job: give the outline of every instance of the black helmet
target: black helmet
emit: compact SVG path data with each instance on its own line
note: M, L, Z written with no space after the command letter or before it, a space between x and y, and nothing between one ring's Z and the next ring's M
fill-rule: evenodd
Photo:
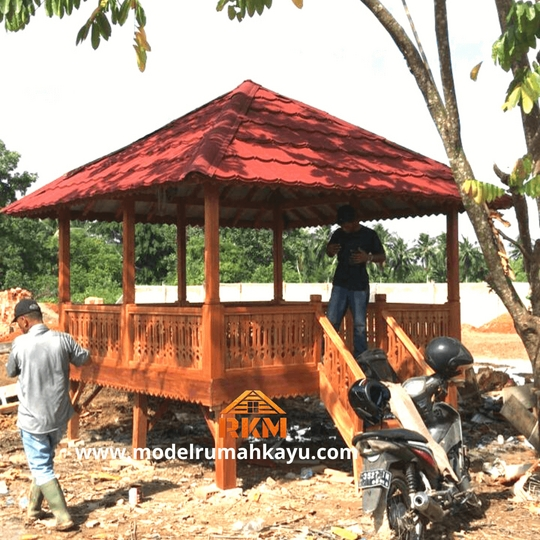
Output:
M349 390L348 395L349 403L359 417L373 424L381 422L389 407L390 391L385 385L378 381L373 379L361 379L353 384Z
M460 341L454 338L448 337L439 337L430 341L426 348L425 355L426 362L436 373L448 378L454 377L458 372L459 367L465 365L472 365L474 361L472 355Z

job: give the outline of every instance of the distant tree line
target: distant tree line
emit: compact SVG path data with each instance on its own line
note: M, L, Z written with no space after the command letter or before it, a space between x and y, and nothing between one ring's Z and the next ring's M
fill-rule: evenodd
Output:
M41 301L56 301L58 288L58 225L56 220L15 218L0 214L0 289L20 287L30 290ZM73 301L79 302L90 296L103 297L106 303L114 303L122 293L122 227L120 223L71 222L71 292ZM446 235L431 236L423 232L411 246L399 236L389 232L379 223L373 226L386 248L387 260L384 266L370 265L371 282L394 283L446 282ZM220 232L220 279L222 283L267 283L273 281L272 231L222 228ZM320 283L332 280L336 259L325 256L325 247L331 235L330 225L285 231L283 245L283 280L289 283ZM147 285L177 285L176 260L176 227L171 225L137 224L135 230L136 283ZM0 140L0 206L5 206L24 193L37 178L35 174L15 172L21 155L7 150ZM187 285L201 285L204 281L204 229L199 227L187 227ZM478 246L464 237L460 243L460 278L462 282L479 282L484 280L487 271L483 256ZM520 251L515 249L510 259L518 280L525 279Z
M58 276L58 245L57 222L53 220L32 220L0 216L0 288L22 287L32 291L39 299L53 301L57 298ZM71 284L73 301L78 302L89 296L103 297L107 303L114 303L122 294L122 236L121 225L116 223L73 222L71 230ZM370 265L371 282L398 283L446 282L446 237L444 233L434 237L424 233L411 245L398 236L390 233L378 223L376 229L387 250L387 260L384 266ZM220 279L222 283L267 283L273 280L272 232L268 230L252 230L223 228L220 232ZM327 257L324 249L331 233L330 226L285 231L283 249L283 278L286 283L317 283L331 281L336 259ZM136 224L136 283L147 285L177 285L176 264L176 227L169 225ZM204 229L197 227L187 227L187 285L201 285L204 281ZM479 282L485 280L486 268L480 249L464 237L460 243L460 278L462 282ZM516 251L513 262L518 279L522 273L520 257Z

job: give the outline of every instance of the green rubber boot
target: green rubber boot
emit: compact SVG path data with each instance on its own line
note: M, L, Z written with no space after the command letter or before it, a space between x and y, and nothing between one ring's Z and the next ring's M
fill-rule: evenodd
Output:
M56 478L39 487L41 491L56 519L56 530L65 531L71 529L74 525L74 524L68 510L64 495L58 480Z
M42 493L40 487L35 484L33 480L28 497L27 519L30 521L34 521L43 517L45 514L41 509L42 503L44 498Z

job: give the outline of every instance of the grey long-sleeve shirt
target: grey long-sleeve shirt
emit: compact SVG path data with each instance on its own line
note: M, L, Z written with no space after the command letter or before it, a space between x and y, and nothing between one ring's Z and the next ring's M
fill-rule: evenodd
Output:
M47 433L64 427L74 412L69 395L69 363L79 366L87 362L90 356L89 351L83 348L67 333L50 330L43 324L36 324L29 329L28 333L17 337L13 342L6 368L9 377L18 377L18 427L30 433L38 434Z

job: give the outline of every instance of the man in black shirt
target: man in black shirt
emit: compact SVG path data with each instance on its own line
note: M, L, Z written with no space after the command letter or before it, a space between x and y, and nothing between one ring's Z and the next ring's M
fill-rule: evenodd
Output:
M355 359L367 349L366 328L366 313L370 295L369 286L369 278L366 267L367 263L377 263L382 264L386 259L385 251L378 236L375 231L359 223L355 209L349 205L339 207L336 221L340 226L332 235L326 249L327 255L331 257L337 255L338 263L333 280L333 286L327 310L327 317L338 332L347 309L350 308L353 317L354 329L353 338Z

